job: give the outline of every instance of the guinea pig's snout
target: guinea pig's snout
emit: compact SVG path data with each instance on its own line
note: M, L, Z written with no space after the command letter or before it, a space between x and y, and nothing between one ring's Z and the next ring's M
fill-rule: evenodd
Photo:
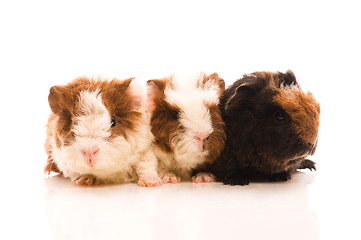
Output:
M316 143L301 143L299 144L300 150L301 150L303 154L312 155L314 154L316 147Z
M195 138L197 146L199 151L203 152L205 149L205 145L208 139L209 139L209 135L211 134L207 133L196 133Z
M309 155L313 155L315 152L317 145L317 140L316 143L312 144L310 144Z
M94 167L95 161L96 163L97 156L99 152L99 148L96 146L90 146L92 147L87 147L82 149L81 152L86 162L90 167Z

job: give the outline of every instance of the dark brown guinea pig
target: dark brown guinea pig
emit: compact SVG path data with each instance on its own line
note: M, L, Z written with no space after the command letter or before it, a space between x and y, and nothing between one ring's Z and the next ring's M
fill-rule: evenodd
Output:
M315 170L315 163L305 157L313 154L317 145L319 121L320 107L313 97L311 93L304 93L297 82L293 72L289 70L285 73L261 72L255 72L244 76L238 80L225 91L220 103L223 118L225 122L227 135L225 148L220 157L210 168L217 178L225 184L236 185L247 185L251 181L285 181L291 178L291 174L298 169L306 169Z

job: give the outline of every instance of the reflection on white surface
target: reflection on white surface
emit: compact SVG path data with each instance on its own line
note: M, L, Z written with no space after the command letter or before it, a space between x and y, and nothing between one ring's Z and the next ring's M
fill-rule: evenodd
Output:
M280 183L254 183L248 186L225 186L220 183L204 184L183 183L174 185L169 184L156 188L142 188L132 184L93 187L73 187L69 181L60 177L45 178L46 190L45 196L48 226L54 239L262 239L271 238L286 239L292 235L292 239L320 239L319 225L316 214L309 206L307 188L308 184L313 182L314 174L297 173L290 182Z

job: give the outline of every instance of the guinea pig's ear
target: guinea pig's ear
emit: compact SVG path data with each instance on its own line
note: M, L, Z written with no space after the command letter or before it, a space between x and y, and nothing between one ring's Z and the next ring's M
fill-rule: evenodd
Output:
M278 72L279 83L278 86L279 88L282 84L284 86L288 86L293 85L299 87L299 85L294 74L291 70L287 70L286 73Z
M243 101L242 100L244 99L243 92L246 91L247 84L245 83L243 83L233 89L235 90L231 92L230 95L224 104L224 109L227 110L233 109L237 107L238 103Z
M120 94L124 94L122 93L126 92L128 93L130 98L131 98L131 105L136 108L134 109L139 109L143 106L144 98L143 90L141 86L134 78L129 78L125 80L123 80L119 85L118 83L116 91Z
M259 87L258 83L255 81L247 81L249 82L244 82L239 84L238 86L236 85L230 88L230 90L229 95L225 94L224 97L225 97L224 102L224 106L223 106L225 110L237 109L238 107L243 106L249 101L251 96L255 94L258 91Z
M147 80L147 94L146 107L146 111L150 112L152 113L156 107L156 102L164 98L164 90L166 85L165 81L157 79Z
M221 94L225 91L225 83L223 79L219 77L217 73L216 72L209 75L205 78L204 77L203 83L204 85L211 82L211 83L215 83L218 87L220 95Z
M49 105L51 109L54 114L58 114L62 109L66 107L65 105L66 103L66 95L67 91L66 86L62 86L58 85L60 86L55 86L51 87L49 92L48 99Z

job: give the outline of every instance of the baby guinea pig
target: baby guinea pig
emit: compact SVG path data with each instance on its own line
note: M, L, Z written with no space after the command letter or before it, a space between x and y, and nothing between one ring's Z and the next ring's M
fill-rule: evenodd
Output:
M70 178L75 185L91 185L103 183L122 183L138 181L139 186L156 186L161 185L161 181L157 174L157 160L152 151L151 144L153 140L153 136L150 131L149 116L145 111L145 95L140 86L135 83L132 78L123 81L115 79L111 80L91 79L82 76L66 85L53 86L50 90L48 100L52 112L47 123L47 136L45 147L48 157L47 163L45 167L45 173L56 172L62 174L65 178Z
M147 84L148 88L147 109L152 114L151 119L151 130L155 138L153 149L155 154L159 160L158 165L158 172L160 177L164 183L177 183L181 180L190 180L193 171L206 163L212 163L219 155L223 149L225 140L224 123L222 119L220 110L218 106L221 94L225 91L224 81L215 73L208 76L203 73L185 75L175 74L168 78L148 80ZM214 176L208 173L200 172L192 178L193 182L208 182L215 181Z
M247 75L238 80L225 91L220 104L226 127L227 138L225 148L220 157L210 168L217 178L225 184L238 185L246 185L251 181L287 181L297 169L306 169L315 170L315 163L305 157L313 154L317 144L319 121L320 107L313 97L311 93L304 93L297 82L293 72L289 70L285 73L257 72Z

